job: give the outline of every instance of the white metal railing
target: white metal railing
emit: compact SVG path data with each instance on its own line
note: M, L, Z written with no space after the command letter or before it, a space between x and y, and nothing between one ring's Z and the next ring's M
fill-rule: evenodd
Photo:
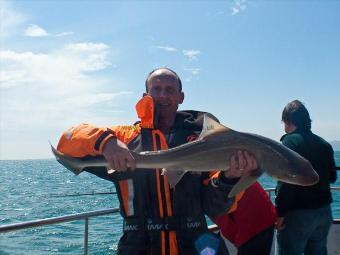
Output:
M5 225L0 226L0 234L2 233L14 231L21 230L29 228L33 228L42 226L68 222L73 221L80 220L84 220L85 229L84 234L84 254L87 255L88 253L88 230L89 218L117 213L119 212L119 208L110 208L112 209L107 209L75 214L49 218L41 219L37 220L11 224ZM210 231L218 231L218 227L215 225L210 225L209 228ZM275 192L275 188L264 189L268 192L270 198L273 192ZM340 191L340 187L331 187L331 190ZM340 224L340 219L335 219L333 223L336 224Z
M63 223L78 220L84 220L85 227L84 236L84 254L87 255L88 253L88 228L89 218L94 217L106 215L119 212L119 208L113 208L111 209L107 209L87 212L57 217L41 219L32 221L28 221L19 223L4 225L0 226L0 233L13 231L25 229L38 227L46 225L50 225L59 223Z

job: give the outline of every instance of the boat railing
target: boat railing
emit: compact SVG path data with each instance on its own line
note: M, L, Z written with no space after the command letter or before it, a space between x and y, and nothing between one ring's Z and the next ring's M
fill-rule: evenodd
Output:
M50 225L67 222L79 220L84 220L84 254L87 255L88 253L88 232L89 218L117 213L119 212L119 208L112 208L110 209L106 209L93 211L62 216L42 219L17 223L5 225L0 226L0 234L6 232L21 230L29 228L33 228L42 226L46 225Z
M106 209L74 214L57 217L54 217L36 220L23 222L4 225L0 225L0 234L8 232L16 231L31 228L42 227L40 226L50 225L67 222L80 220L84 220L84 254L87 255L88 253L88 238L89 234L88 232L89 218L118 213L119 213L119 208L109 208L111 209ZM268 188L265 189L268 193L270 197L274 194L276 188ZM210 225L209 228L210 231L218 231L218 227L215 225ZM340 187L331 187L331 190L336 191L340 190ZM334 224L340 224L340 219L334 219Z

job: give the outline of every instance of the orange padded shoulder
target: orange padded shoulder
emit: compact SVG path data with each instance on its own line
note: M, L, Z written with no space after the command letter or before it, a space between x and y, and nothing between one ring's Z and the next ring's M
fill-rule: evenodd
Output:
M127 144L133 140L141 131L141 125L140 123L136 125L122 126L115 126L109 129L108 130L113 133L115 137L126 144Z
M115 137L120 140L127 144L133 139L140 133L140 125L124 126L117 126L110 128L105 128L98 127L88 124L82 124L76 127L73 127L64 132L59 141L58 145L57 150L67 155L75 157L83 157L88 155L95 156L101 154L104 146L110 138Z
M95 156L99 154L99 150L95 150L95 145L98 139L107 129L105 128L101 128L88 124L82 124L76 127L72 127L62 134L57 149L61 152L67 155L75 157L83 157L89 155ZM105 142L114 135L109 133L105 138Z

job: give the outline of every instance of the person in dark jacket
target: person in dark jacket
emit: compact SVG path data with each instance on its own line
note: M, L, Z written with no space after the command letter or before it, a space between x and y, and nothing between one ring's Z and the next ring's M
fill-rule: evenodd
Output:
M208 231L205 216L215 217L226 212L235 200L227 198L229 192L242 173L248 174L257 168L256 159L245 151L240 151L230 159L230 170L219 174L216 178L210 178L209 173L196 174L187 172L174 189L169 187L167 177L161 174L162 170L135 169L135 161L130 151L139 151L161 150L178 146L196 139L201 131L204 113L196 111L177 111L178 107L184 100L181 80L175 72L167 68L160 68L151 72L146 79L146 92L136 106L137 114L141 121L129 126L117 126L110 128L101 128L86 124L71 128L62 135L58 145L58 150L67 155L83 158L89 156L103 155L108 162L111 168L117 170L112 173L105 168L100 170L87 169L87 171L107 180L114 182L120 203L121 214L124 220L123 229L123 234L118 243L118 254L124 255L147 254L159 255L222 254L229 254L223 243Z
M283 144L308 159L318 174L320 179L318 183L312 186L303 187L284 183L278 183L276 201L276 205L279 218L277 222L279 251L279 255L327 255L327 237L332 221L332 214L330 205L332 201L330 187L330 183L334 183L337 179L334 155L331 145L311 131L311 121L308 110L300 101L294 100L285 107L282 114L282 120L285 126L286 135L281 138Z

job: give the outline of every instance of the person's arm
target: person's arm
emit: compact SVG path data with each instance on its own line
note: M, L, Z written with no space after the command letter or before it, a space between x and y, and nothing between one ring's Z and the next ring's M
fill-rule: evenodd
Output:
M337 179L337 173L335 161L334 156L334 152L332 147L330 145L329 148L329 158L330 156L329 165L329 171L330 171L329 175L329 179L330 183L335 183Z
M130 171L135 169L135 161L131 153L126 144L121 141L115 137L113 137L108 140L104 146L103 151L103 155L110 165L110 169L114 169L116 171L121 172L126 171L129 167ZM84 170L99 177L111 181L115 180L116 173L110 173L107 168L104 167L100 168L89 168Z
M276 211L278 216L275 226L277 230L282 230L285 226L285 221L284 223L285 215L293 208L295 201L294 199L296 195L295 186L295 185L279 182L277 188L275 202L276 207Z
M281 230L285 228L284 217L278 217L275 223L275 228L280 231Z
M101 155L103 148L106 143L110 138L115 137L115 133L113 129L97 127L89 124L82 124L80 125L69 129L63 133L58 143L57 150L69 156L76 157L94 156Z
M290 211L294 204L295 191L294 190L294 185L283 183L279 183L277 189L277 194L275 199L275 203L278 216L280 217L284 217L287 212Z
M278 222L278 227L283 226L284 217L286 213L290 210L295 202L295 197L297 197L293 194L295 193L294 189L295 189L294 185L291 185L286 183L278 182L278 185L276 189L276 195L275 202L276 208L278 215L279 218L281 218ZM301 152L298 145L298 137L290 134L287 134L281 138L281 141L283 145L300 154L301 154Z
M138 134L140 130L138 126L118 126L111 128L102 128L87 124L83 124L69 129L61 136L57 149L61 152L69 156L82 158L90 156L103 155L109 163L112 169L119 171L125 171L129 165L133 170L135 167L134 160L125 143L127 143L133 139ZM104 168L88 169L84 170L107 180L112 180L112 176L107 173L107 169L103 167Z
M125 171L129 168L131 170L135 170L136 166L135 160L132 155L126 144L118 139L114 137L111 137L104 146L103 151L103 155L109 164L112 170L113 169L119 171Z

